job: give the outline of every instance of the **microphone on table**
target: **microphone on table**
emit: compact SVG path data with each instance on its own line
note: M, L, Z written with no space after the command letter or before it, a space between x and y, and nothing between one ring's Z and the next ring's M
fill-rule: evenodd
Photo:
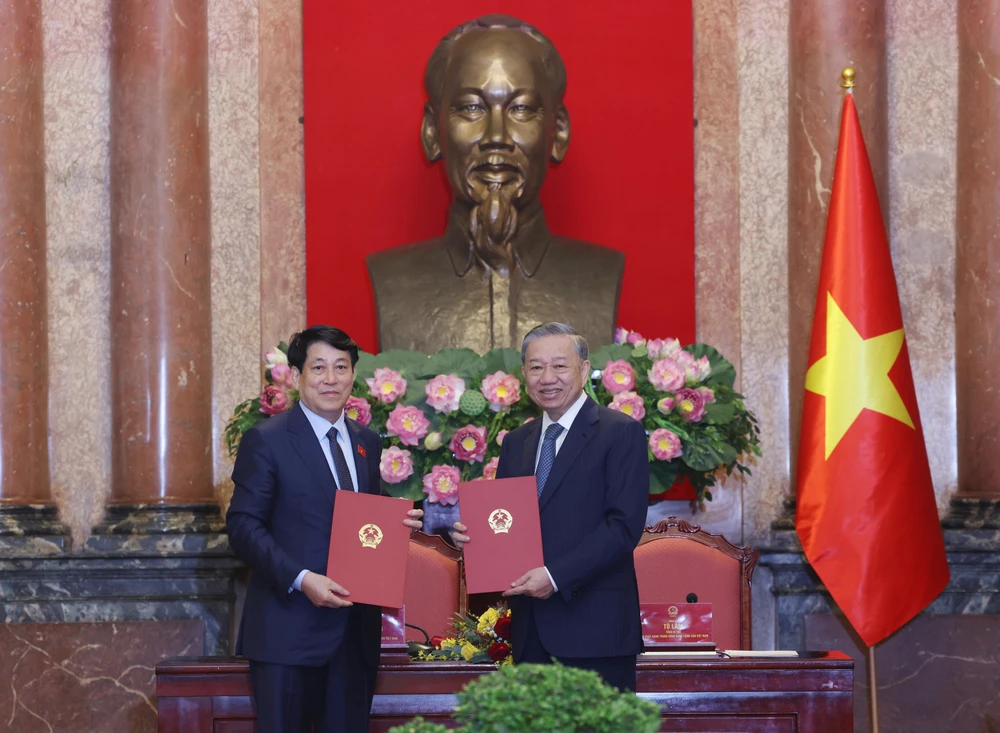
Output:
M430 642L430 638L426 631L420 627L406 622L404 625L409 628L419 631L424 636L424 642L411 641L407 643L408 654L415 656L421 652L426 653L434 649Z
M687 603L693 604L698 602L698 595L692 592L687 594L686 599Z

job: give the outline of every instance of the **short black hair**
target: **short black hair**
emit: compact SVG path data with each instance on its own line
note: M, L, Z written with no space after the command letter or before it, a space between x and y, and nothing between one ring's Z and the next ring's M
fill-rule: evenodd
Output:
M356 342L342 330L326 325L315 325L293 335L289 345L287 354L289 365L302 372L304 367L309 347L318 342L323 342L338 350L349 353L353 370L359 358L359 351Z

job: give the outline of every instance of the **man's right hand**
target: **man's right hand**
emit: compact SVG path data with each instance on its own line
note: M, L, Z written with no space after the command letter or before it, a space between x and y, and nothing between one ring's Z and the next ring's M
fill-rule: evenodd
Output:
M354 604L344 597L349 595L348 591L338 584L325 576L312 572L307 572L301 583L301 590L315 607L338 608L350 607Z
M467 531L467 527L460 522L455 522L453 525L453 530L450 535L457 548L461 549L463 544L469 542L470 538L464 533Z

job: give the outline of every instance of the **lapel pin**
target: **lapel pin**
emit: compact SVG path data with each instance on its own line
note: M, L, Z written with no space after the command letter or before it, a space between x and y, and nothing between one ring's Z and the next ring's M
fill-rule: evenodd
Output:
M359 444L358 444L357 449L357 451L362 457L366 457L366 452L363 446Z

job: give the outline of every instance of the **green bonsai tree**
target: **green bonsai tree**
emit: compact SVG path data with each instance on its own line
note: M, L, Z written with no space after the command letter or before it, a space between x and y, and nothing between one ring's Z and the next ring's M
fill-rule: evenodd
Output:
M619 733L626 731L637 733L655 733L660 728L659 706L630 694L624 694L606 684L595 672L558 665L526 665L506 666L471 683L457 695L458 704L453 715L463 725L458 730L467 733ZM417 719L405 725L394 727L390 733L445 733L446 727Z

